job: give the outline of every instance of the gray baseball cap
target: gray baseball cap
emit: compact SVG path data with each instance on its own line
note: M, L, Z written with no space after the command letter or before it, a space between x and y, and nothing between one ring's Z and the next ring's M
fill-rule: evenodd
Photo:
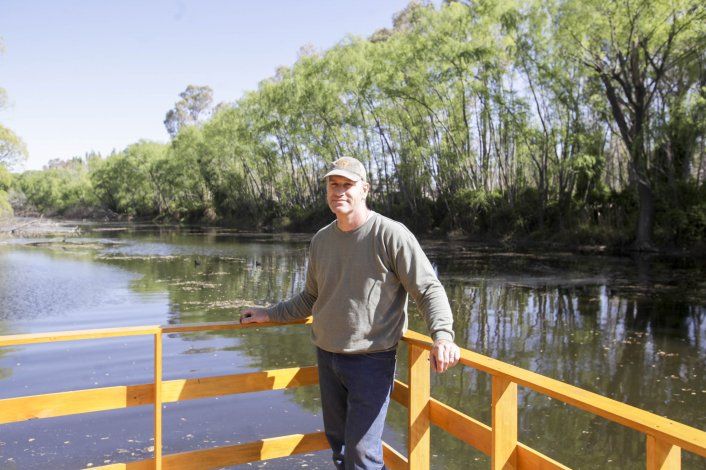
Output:
M366 182L366 173L365 168L360 161L352 157L342 157L330 164L330 169L324 176L324 178L335 175L342 176L356 182L361 180Z

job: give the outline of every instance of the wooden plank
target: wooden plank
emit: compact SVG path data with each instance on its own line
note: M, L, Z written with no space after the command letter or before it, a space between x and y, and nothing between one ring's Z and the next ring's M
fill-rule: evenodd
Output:
M653 435L661 440L706 458L706 432L638 408L562 382L465 349L461 349L461 364L495 375L505 376L518 384L571 405L575 407L646 434ZM403 340L430 350L432 343L431 338L416 332L407 330Z
M204 331L231 330L279 326L301 324L312 324L312 317L285 323L277 323L273 322L240 324L239 321L225 322L211 322L187 324L169 325L161 326L163 333L182 333Z
M521 443L518 443L517 450L517 460L518 468L525 470L571 470L570 468Z
M117 386L46 394L4 399L0 400L0 424L39 418L46 418L154 404L154 388L152 383L139 385ZM314 366L309 367L291 368L232 375L162 381L162 402L165 403L233 394L283 389L316 384L318 380L318 369Z
M407 470L408 466L408 462L406 458L386 443L383 443L383 456L386 467L390 470ZM96 467L92 467L92 469L109 470L151 470L153 467L153 459L143 460L144 461L125 463L119 463ZM328 448L328 442L322 443L322 448L315 450L324 450ZM206 467L198 467L201 468L208 468Z
M160 327L156 325L154 326L124 327L118 328L96 329L39 333L11 335L0 336L0 347L45 343L94 339L121 337L145 335L152 335L159 331Z
M154 470L154 459L148 459L146 460L137 461L125 463L116 463L95 467L87 467L82 470L93 470L97 469L106 470Z
M399 403L403 406L407 408L409 407L409 387L404 383L395 379L393 389L391 393L391 398Z
M383 442L383 457L384 463L386 468L390 470L408 470L408 460L403 455L387 444Z
M297 434L266 439L244 444L233 445L166 455L164 457L164 467L169 469L190 470L204 470L290 456L292 455L323 450L330 448L323 432L308 434ZM142 461L96 467L92 469L111 470L145 470L154 466L153 459Z
M127 386L119 386L54 393L5 399L0 400L0 424L23 421L31 419L48 418L83 413L109 410L135 406L153 404L153 384L148 384Z
M430 354L427 350L410 344L408 367L410 384L409 389L408 438L409 466L410 470L428 470L430 463L430 420L429 411L430 389Z
M54 332L11 335L0 336L0 347L69 341L143 335L151 335L160 330L164 333L178 333L202 331L230 330L298 324L310 324L313 320L309 317L304 319L286 323L259 323L241 324L237 322L222 322L170 325L161 326L157 325L130 327L124 327L100 329L75 330Z
M226 376L176 380L164 382L163 386L164 402L170 402L211 397L230 394L245 393L268 390L276 390L314 384L318 383L318 370L316 366L303 367L264 371Z
M492 417L491 442L491 470L517 469L517 430L518 426L517 405L517 384L504 377L492 376L492 396L491 413Z
M659 440L653 436L647 435L646 449L647 465L647 470L681 470L681 448Z
M154 426L154 466L155 470L162 470L162 361L163 363L162 333L160 332L154 335Z
M491 454L492 443L491 428L488 426L435 399L431 399L430 408L430 414L432 423L453 436L477 449L487 455Z
M491 452L492 442L491 427L431 397L430 402L430 417L431 423L460 440L489 456ZM570 468L521 443L518 443L517 456L519 468L533 470L568 470ZM408 406L409 394L409 387L396 379L392 395L392 398L404 406Z

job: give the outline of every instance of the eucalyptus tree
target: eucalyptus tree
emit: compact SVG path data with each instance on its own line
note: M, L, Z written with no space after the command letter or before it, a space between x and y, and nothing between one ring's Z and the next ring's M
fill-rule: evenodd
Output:
M168 132L172 138L176 136L181 128L185 126L194 125L201 123L209 117L211 111L213 99L212 100L213 90L208 86L204 86L188 85L184 92L179 94L181 99L175 103L174 107L166 113L164 124Z

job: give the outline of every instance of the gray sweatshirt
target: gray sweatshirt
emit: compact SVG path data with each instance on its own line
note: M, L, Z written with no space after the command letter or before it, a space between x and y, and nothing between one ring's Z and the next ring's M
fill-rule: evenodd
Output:
M335 221L320 230L311 240L306 283L303 291L293 297L270 308L268 314L273 322L286 322L313 315L312 338L315 345L326 351L340 353L355 353L382 351L394 348L408 327L407 311L408 293L412 297L423 314L432 338L453 340L452 315L447 296L430 263L413 234L403 224L373 212L366 222L355 230L342 232Z

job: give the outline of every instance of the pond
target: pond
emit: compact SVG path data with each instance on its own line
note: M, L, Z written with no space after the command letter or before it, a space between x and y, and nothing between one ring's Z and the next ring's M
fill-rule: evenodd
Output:
M649 257L625 258L555 252L540 254L501 252L478 246L434 240L422 242L446 289L454 312L457 343L461 346L610 397L701 429L706 427L706 264L701 260ZM299 291L304 285L308 235L247 234L221 229L182 229L136 226L85 226L82 238L14 240L0 244L0 335L36 332L138 325L228 321L236 319L243 305L268 305ZM0 425L0 469L90 467L151 457L152 407L134 408ZM322 430L317 386L289 390L237 395L165 405L164 416L164 453L171 453L246 442L269 437ZM127 384L149 383L152 379L152 340L146 336L0 348L0 398ZM645 442L642 435L520 387L520 441L573 468L644 469ZM316 363L307 327L299 325L241 331L164 335L164 379L232 374ZM490 425L490 376L461 366L432 377L432 396ZM432 469L488 468L488 457L433 427ZM328 451L233 468L331 468ZM405 448L406 411L393 402L388 418L384 439L402 452ZM414 306L410 307L410 328L426 334L425 326ZM684 468L703 468L704 461L684 452ZM400 347L398 377L406 381L406 348Z

